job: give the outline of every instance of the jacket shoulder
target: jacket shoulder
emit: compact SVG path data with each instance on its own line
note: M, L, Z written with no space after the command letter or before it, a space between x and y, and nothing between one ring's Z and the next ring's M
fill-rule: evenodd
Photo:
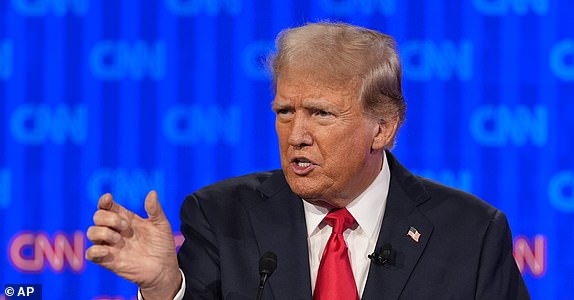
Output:
M186 198L186 202L192 199L195 201L202 202L204 206L208 202L216 206L242 203L246 205L256 200L261 198L261 192L258 190L268 179L281 172L280 170L270 170L272 171L257 172L235 177L231 177L204 187L187 196Z
M448 219L452 222L460 224L480 224L487 225L498 215L503 213L491 204L484 200L470 193L451 187L442 184L420 176L415 176L421 182L429 196L429 201L425 202L421 207L425 212L426 215L436 220L444 220Z
M199 189L194 193L198 194L218 192L228 192L239 189L255 189L274 174L281 172L278 170L270 170L272 171L257 172L239 176L227 178Z

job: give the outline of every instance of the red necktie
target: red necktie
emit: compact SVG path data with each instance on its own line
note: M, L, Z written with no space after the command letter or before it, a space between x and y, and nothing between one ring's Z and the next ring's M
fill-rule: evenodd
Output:
M315 300L350 300L359 299L357 290L348 254L348 249L343 236L343 232L354 224L355 220L346 208L334 210L328 213L324 219L326 223L332 226L332 232L326 245L324 250L318 271L316 283L313 298Z

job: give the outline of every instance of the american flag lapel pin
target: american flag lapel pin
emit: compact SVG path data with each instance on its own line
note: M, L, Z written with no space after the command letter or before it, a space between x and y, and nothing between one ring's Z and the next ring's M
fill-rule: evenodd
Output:
M417 243L418 243L421 236L417 229L411 226L408 231L407 234L411 239Z

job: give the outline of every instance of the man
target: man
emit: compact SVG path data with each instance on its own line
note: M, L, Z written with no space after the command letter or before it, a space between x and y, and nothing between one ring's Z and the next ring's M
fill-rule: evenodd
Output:
M86 251L87 258L138 284L144 299L253 299L259 282L258 260L265 251L277 253L278 266L263 294L264 299L460 299L530 299L513 257L511 235L505 216L501 212L473 196L412 175L391 154L397 132L405 117L405 103L402 96L400 63L392 37L371 30L341 23L316 23L283 31L277 38L277 54L270 60L275 90L274 109L282 166L281 170L232 178L197 191L185 200L181 210L182 232L186 238L177 257L170 226L153 191L144 202L149 219L143 219L115 203L109 194L102 196L87 236L95 244Z

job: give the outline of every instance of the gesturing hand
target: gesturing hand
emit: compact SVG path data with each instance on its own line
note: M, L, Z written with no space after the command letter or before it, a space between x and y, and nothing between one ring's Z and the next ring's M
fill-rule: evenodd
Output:
M114 202L111 194L105 194L99 199L98 208L93 217L94 225L87 229L87 238L95 244L86 250L87 259L108 269L122 277L137 284L146 300L153 299L170 299L176 294L181 285L181 276L178 267L174 240L170 224L160 205L155 191L150 191L145 200L145 209L148 215L147 219L143 218Z

